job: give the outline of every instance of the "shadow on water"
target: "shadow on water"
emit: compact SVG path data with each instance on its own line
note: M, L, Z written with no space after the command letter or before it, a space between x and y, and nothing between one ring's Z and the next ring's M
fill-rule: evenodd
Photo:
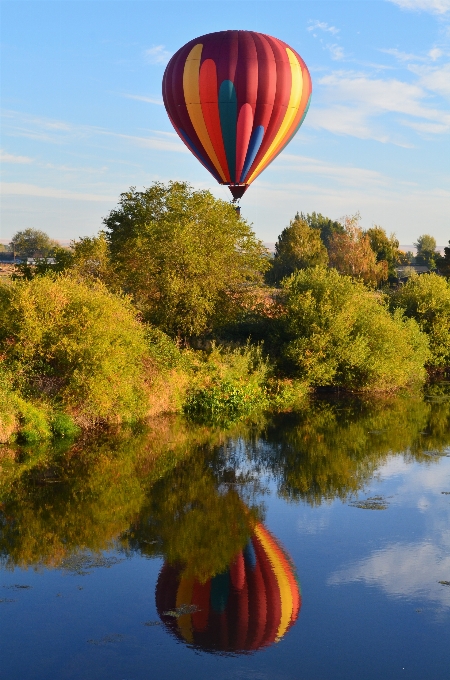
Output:
M0 566L7 568L61 569L82 575L99 566L109 567L133 554L164 559L156 587L156 603L160 620L173 635L190 645L213 652L249 653L280 639L295 622L300 611L301 595L294 565L278 541L264 526L264 499L271 484L280 496L290 502L305 502L313 506L336 499L347 500L358 492L390 455L432 464L441 456L450 453L450 385L442 383L428 388L426 394L405 394L386 399L318 399L301 413L266 418L257 424L239 424L227 431L191 425L179 418L160 419L144 429L120 431L52 449L45 446L28 449L0 448ZM103 554L114 549L114 558ZM373 509L383 509L375 500Z

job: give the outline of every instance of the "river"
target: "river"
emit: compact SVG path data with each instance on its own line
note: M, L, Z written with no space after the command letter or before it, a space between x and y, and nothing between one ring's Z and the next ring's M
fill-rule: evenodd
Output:
M450 663L450 383L438 383L419 394L405 394L380 400L331 396L314 399L302 413L265 416L253 423L238 423L228 429L191 424L178 417L160 418L145 427L123 429L53 446L0 447L0 679L5 680L126 680L161 679L344 680L449 679Z

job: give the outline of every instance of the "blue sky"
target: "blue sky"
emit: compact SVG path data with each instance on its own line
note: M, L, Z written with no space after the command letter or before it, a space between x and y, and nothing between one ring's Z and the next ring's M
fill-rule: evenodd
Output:
M124 1L22 2L1 2L1 117L2 203L0 239L9 239L17 230L29 227L43 229L54 238L67 240L99 231L103 217L116 205L119 194L131 186L145 187L155 180L183 179L200 188L210 188L217 197L230 200L228 189L221 188L179 141L166 115L161 98L161 81L168 58L184 43L200 34L227 29L249 29L273 35L294 47L308 64L313 82L312 104L302 128L288 147L255 182L241 201L242 211L262 240L272 242L297 211L318 211L335 219L359 211L364 228L377 224L396 234L402 244L412 244L420 234L431 233L442 246L450 240L450 0L270 1Z

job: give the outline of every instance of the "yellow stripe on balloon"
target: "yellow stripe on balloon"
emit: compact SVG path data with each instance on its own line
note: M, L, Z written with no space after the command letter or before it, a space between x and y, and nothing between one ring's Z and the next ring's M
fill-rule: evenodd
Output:
M255 533L261 544L270 562L276 578L280 592L281 604L281 618L276 637L277 642L283 637L291 621L293 609L292 595L289 580L285 572L284 567L277 554L269 538L258 524L255 528Z
M275 138L261 161L248 180L246 184L250 184L255 178L271 161L276 152L278 147L289 132L298 112L301 101L303 86L303 80L301 67L294 53L287 46L286 50L291 68L292 81L290 98L284 118L280 128Z
M185 605L190 605L192 597L194 582L194 577L189 577L185 578L181 578L176 597L176 607L177 609ZM187 613L178 617L177 624L180 631L184 639L189 643L193 643L193 638L191 614Z
M189 116L196 133L208 156L214 165L224 182L228 181L221 166L213 146L205 123L201 105L199 86L199 80L200 64L203 44L198 44L193 47L188 56L185 65L183 75L183 88L185 100Z

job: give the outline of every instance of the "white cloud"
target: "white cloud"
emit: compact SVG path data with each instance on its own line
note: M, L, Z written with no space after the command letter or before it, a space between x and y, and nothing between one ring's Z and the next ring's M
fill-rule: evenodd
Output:
M443 69L430 70L421 72L419 84L411 84L395 79L371 78L364 74L345 71L335 72L319 79L318 84L321 88L322 99L329 105L314 110L307 119L307 126L326 129L333 133L350 135L366 139L370 138L385 142L389 141L405 146L410 146L400 139L396 140L374 125L373 119L386 114L401 114L402 118L396 121L405 125L403 116L407 116L407 120L417 118L420 122L433 123L427 132L442 133L450 130L450 112L425 105L427 94L424 87L445 90L449 87L447 71Z
M29 164L33 162L33 159L25 156L20 156L11 154L4 151L0 149L0 162L3 163L25 164Z
M70 191L53 187L41 187L36 185L24 183L9 183L5 182L0 184L0 193L5 196L8 195L16 195L73 200L79 201L110 202L116 200L116 196L103 195L88 193Z
M285 153L279 157L279 169L284 171L288 169L297 172L307 173L309 175L316 175L333 179L348 186L359 186L368 184L387 185L391 182L389 178L376 171L370 170L363 168L335 164L309 157Z
M150 148L165 151L172 151L182 153L189 153L187 149L176 133L163 131L153 130L150 136L143 136L124 134L93 126L69 124L61 121L54 121L15 112L6 112L5 116L6 120L4 127L9 136L18 136L58 144L67 144L82 139L111 137L128 141L134 145L144 148Z
M410 66L410 70L419 77L418 81L419 85L431 91L446 97L450 97L450 62L440 67L425 66L419 65Z
M450 0L388 0L403 9L415 11L424 11L436 14L444 14L450 10Z
M424 598L438 603L445 608L450 607L450 588L438 582L448 580L450 571L450 557L444 546L434 545L427 541L422 543L412 544L394 544L332 574L328 581L329 584L336 585L360 581L372 586L377 585L389 595L393 596Z
M152 104L160 105L162 106L164 101L160 98L156 97L149 97L145 96L128 94L124 94L123 97Z
M386 49L379 49L380 52L394 56L397 59L402 62L419 61L424 61L426 57L416 55L412 53L407 53L397 49L398 48L390 48Z
M151 64L165 65L169 60L171 56L170 52L166 50L164 45L158 45L148 49L144 51L144 57L147 62Z
M435 61L440 58L444 54L442 50L439 48L433 48L428 52L428 56L433 60L431 61Z
M147 148L165 151L171 151L181 153L190 153L186 146L181 141L176 133L168 133L155 131L158 136L144 137L129 135L118 133L104 131L104 135L112 136L118 138L128 141L141 148Z
M326 47L329 51L333 60L340 60L344 58L344 52L343 48L339 45L335 44L327 44Z
M320 30L331 33L332 35L336 35L341 30L333 26L329 26L326 22L321 22L316 20L309 22L308 31Z

